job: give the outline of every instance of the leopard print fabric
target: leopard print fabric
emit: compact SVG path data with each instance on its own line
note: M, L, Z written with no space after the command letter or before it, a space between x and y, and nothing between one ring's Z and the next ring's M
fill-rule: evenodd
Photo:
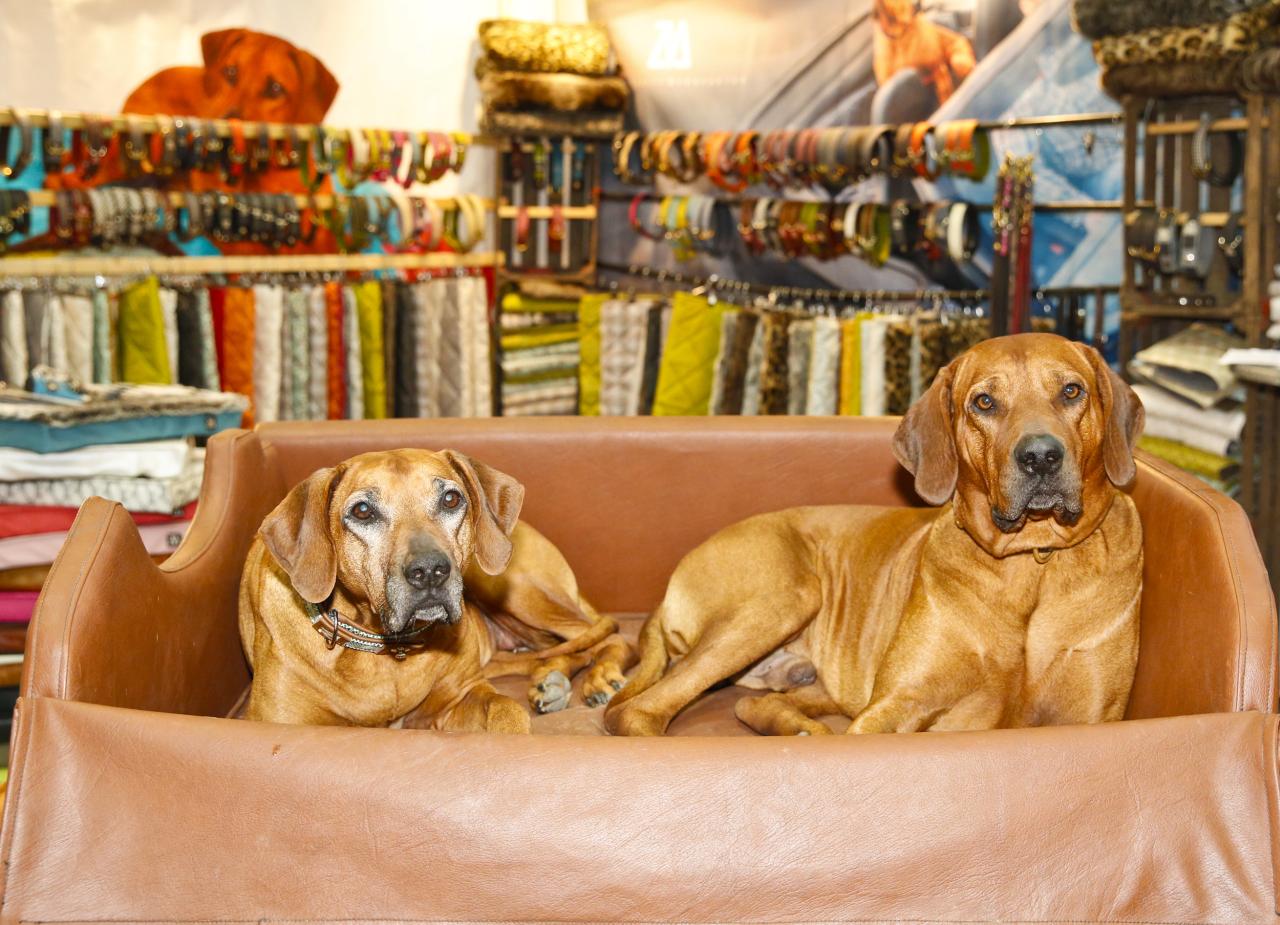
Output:
M884 362L885 366L885 415L904 415L911 404L911 367L913 324L910 319L898 319L890 322L885 332Z
M1171 63L1185 61L1205 61L1243 57L1276 42L1280 37L1280 0L1270 0L1262 6L1233 15L1224 20L1191 27L1160 27L1126 35L1103 38L1094 41L1094 54L1099 64L1105 68L1144 63Z
M481 23L478 31L482 54L476 64L476 76L480 77L491 71L559 72L595 76L612 74L616 69L616 62L607 32L603 26L596 24L550 24L513 20L489 20Z
M939 371L947 362L947 342L945 326L941 321L934 319L917 321L916 333L919 344L918 352L919 360L919 395L930 387Z
M763 316L763 340L764 356L760 377L760 396L759 413L763 415L786 415L788 408L788 381L789 327L793 318L782 313L770 312Z
M991 322L988 318L962 317L953 320L946 326L945 345L945 361L949 363L978 343L991 337Z

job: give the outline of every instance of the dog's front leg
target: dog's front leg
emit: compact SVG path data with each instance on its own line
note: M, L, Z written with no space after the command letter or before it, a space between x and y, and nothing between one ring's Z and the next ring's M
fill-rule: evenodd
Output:
M480 680L455 705L438 712L428 706L430 700L404 717L403 728L432 729L442 731L528 734L531 730L530 716L524 707L511 698L501 694L488 682Z

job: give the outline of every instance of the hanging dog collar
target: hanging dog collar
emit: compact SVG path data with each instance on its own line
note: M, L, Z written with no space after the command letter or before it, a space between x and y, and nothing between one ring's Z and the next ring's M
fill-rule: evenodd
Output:
M389 654L398 661L403 661L411 649L421 647L426 643L412 641L418 636L430 628L430 624L421 626L409 633L390 635L374 633L341 619L337 610L333 608L326 610L310 602L305 602L306 610L312 625L325 641L328 649L332 649L339 644L348 649L373 654Z

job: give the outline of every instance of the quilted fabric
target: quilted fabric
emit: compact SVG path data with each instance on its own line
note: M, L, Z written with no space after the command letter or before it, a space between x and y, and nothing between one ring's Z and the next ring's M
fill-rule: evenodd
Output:
M386 371L383 346L382 285L378 280L367 280L353 287L358 316L364 419L381 419L386 417Z
M608 297L603 292L584 295L579 301L577 322L578 328L579 355L578 378L579 415L598 416L600 411L601 365L601 310Z
M390 417L402 416L397 409L397 398L396 385L398 373L398 290L403 284L385 278L381 283L381 301L383 325L383 354L385 397L385 416Z
M805 408L805 413L811 415L833 415L837 413L838 403L838 377L841 354L841 334L839 320L828 316L820 316L814 319Z
M138 384L171 384L172 378L164 328L158 281L153 276L124 289L120 298L120 311L117 331L122 375L123 381ZM245 394L252 394L252 346L249 346L249 362L240 361L238 370L247 372L242 383L237 379L237 385L243 385ZM249 325L246 338L252 342L252 298L249 298Z
M442 336L441 319L444 286L440 281L419 283L414 289L417 328L416 381L418 414L423 417L440 417L437 383L440 377L439 365L435 352L437 345Z
M487 288L482 277L469 276L457 280L460 315L459 339L463 349L462 379L464 388L462 414L469 417L487 417L492 415L493 402L492 387L492 361Z
M309 416L309 403L310 347L307 291L301 288L292 288L286 293L285 304L286 311L284 344L287 358L282 369L285 398L282 402L282 417L291 420L306 420Z
M721 317L721 330L719 346L713 365L712 385L708 413L713 415L721 413L720 408L723 403L723 388L739 318L740 311L728 308Z
M325 288L316 284L308 288L306 294L306 309L308 317L308 355L309 363L307 409L307 417L312 420L325 420L328 415L328 382L329 334Z
M860 334L862 322L868 317L870 313L859 313L853 318L842 321L840 326L841 340L840 390L839 407L839 415L857 415L861 413L861 343Z
M254 414L258 423L280 420L282 340L284 309L284 292L282 286L259 284L252 287L255 307L253 373Z
M346 370L346 392L347 400L346 415L347 419L358 420L365 417L364 394L364 381L358 304L356 294L351 286L342 286L342 329L345 366Z
M802 415L806 413L806 404L814 327L814 320L799 320L792 323L788 331L787 370L787 415Z
M884 360L885 336L889 321L884 316L875 316L864 320L860 328L861 352L861 415L877 416L885 414L885 364Z
M29 367L33 369L38 366L47 366L59 371L64 371L67 364L65 334L61 296L45 291L29 290L23 292L23 302Z
M159 291L161 310L161 316L164 327L165 342L171 374L171 384L176 384L178 367L178 337L176 312L177 308L178 293L173 288L161 287Z
M22 302L22 293L17 290L9 290L0 297L0 374L6 382L22 387L26 382L28 370L28 355L25 324L25 313Z
M465 369L461 338L459 334L461 327L461 290L457 279L447 279L440 284L445 289L439 312L440 335L436 340L434 349L439 369L438 392L438 414L443 417L458 417L464 414Z
M650 301L609 300L602 305L600 321L600 415L637 415L644 362L645 337L648 311L654 306Z
M721 334L721 317L727 309L723 304L710 305L707 299L687 293L676 293L673 303L671 320L660 363L652 412L655 416L704 415L708 413L715 359L718 352Z
M761 411L761 382L765 353L765 333L768 326L768 314L758 319L749 347L743 387L743 398L741 406L741 415L759 415Z
M728 346L719 375L720 389L719 403L713 406L713 413L736 415L743 413L745 391L751 348L759 327L759 317L754 311L742 311L737 314L734 326L732 342ZM758 377L755 387L758 393Z
M344 308L343 287L334 281L324 286L327 327L327 417L334 420L345 419L347 415L346 348L343 341L344 331Z
M654 305L648 314L646 323L645 354L641 380L641 390L638 413L642 415L651 414L657 388L658 379L663 352L672 317L671 305Z
M204 388L204 355L206 351L206 343L203 339L200 323L197 290L185 290L178 293L176 316L179 340L178 357L178 380L179 384L200 388Z
M92 296L93 320L93 365L92 382L99 384L105 384L112 381L112 346L110 311L110 297L104 289L94 289ZM212 330L209 330L207 341L211 346L214 342ZM3 334L0 332L0 353L3 349ZM213 358L216 371L216 353Z
M417 309L413 285L399 282L396 289L397 310L396 317L396 378L394 384L396 415L400 417L418 417L417 372L417 352L418 348L417 325Z
M213 330L213 339L218 378L220 382L225 382L226 354L225 327L226 313L226 295L227 291L225 287L214 287L209 289L211 322ZM118 315L118 298L111 298L108 303L108 322L113 333L116 325L116 319ZM116 338L113 334L108 338L112 351L112 370L118 369L118 361L115 355Z
M93 308L91 300L85 296L68 294L62 296L62 311L65 330L66 364L65 372L82 382L91 382L93 378Z

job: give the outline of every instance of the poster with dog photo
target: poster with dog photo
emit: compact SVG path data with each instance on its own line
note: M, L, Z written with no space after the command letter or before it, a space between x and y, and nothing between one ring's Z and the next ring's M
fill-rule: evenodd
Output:
M356 16L348 4L324 0L276 0L269 4L238 2L210 5L179 1L161 4L117 0L94 3L54 0L37 4L9 4L0 25L6 55L0 57L0 81L6 88L6 105L76 112L189 115L198 117L449 131L474 131L477 91L471 71L477 22L502 13L498 0L455 7L402 0L370 0ZM459 192L488 193L492 183L491 152L475 149L466 170L414 191L442 197ZM252 175L235 189L253 192L301 192L302 180L295 168L273 168ZM23 174L21 186L32 187L59 185L34 164ZM199 174L183 187L216 188L226 185L216 174ZM33 236L47 232L45 209L33 215ZM194 253L212 252L212 243L204 239L183 247ZM422 54L422 35L432 35L432 54ZM120 180L106 170L94 182Z

